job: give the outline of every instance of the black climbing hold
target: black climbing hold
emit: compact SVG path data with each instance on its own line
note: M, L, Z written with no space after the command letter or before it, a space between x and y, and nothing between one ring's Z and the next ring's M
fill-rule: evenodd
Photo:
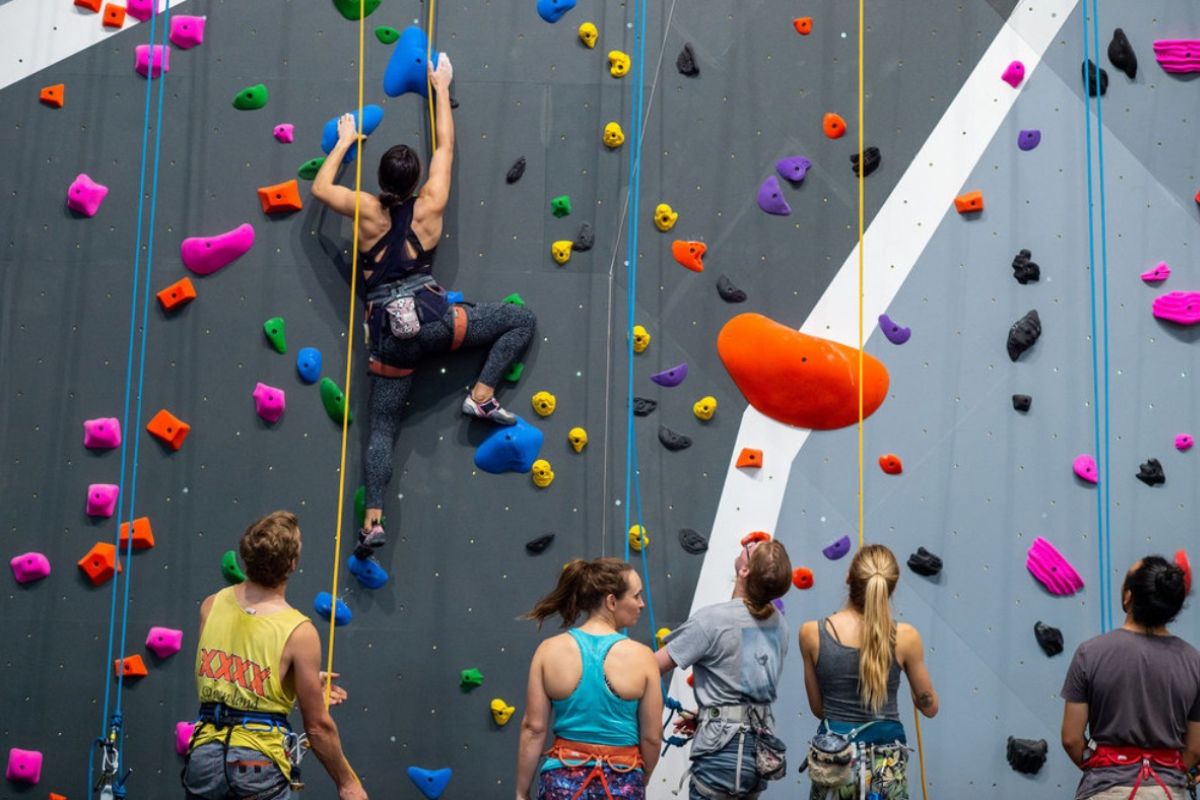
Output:
M1031 251L1027 249L1021 249L1012 262L1012 268L1014 273L1014 277L1020 284L1024 285L1030 282L1035 282L1039 280L1040 276L1040 266L1035 262L1031 261Z
M1135 476L1144 483L1151 486L1165 483L1165 475L1161 464L1156 458L1151 458L1140 465L1138 474Z
M1137 68L1137 58L1132 46L1127 37L1121 28L1115 28L1113 37L1108 46L1108 57L1113 66L1125 73L1131 80L1136 78Z
M1038 643L1047 656L1052 656L1062 653L1064 648L1064 642L1062 632L1058 629L1038 621L1035 624L1034 632Z
M677 68L680 73L688 77L694 77L698 75L700 71L695 59L694 52L690 43L685 43L675 62Z
M1011 360L1015 362L1025 351L1032 347L1041 335L1041 329L1040 318L1036 310L1032 310L1012 325L1008 334L1007 343L1007 351Z
M746 292L735 286L727 276L722 274L718 279L717 286L718 293L723 300L729 303L739 303L744 302L747 298Z
M880 166L881 160L881 155L878 147L866 147L863 152L865 166L864 171L864 177L870 175ZM857 152L850 155L853 171L855 175L859 175L859 163L858 154Z
M654 412L657 406L657 401L647 398L635 397L633 400L633 412L635 416L644 417Z
M524 173L526 166L526 158L523 156L517 159L507 173L506 180L507 184L512 184L518 181Z
M555 534L549 533L529 541L525 545L526 550L532 554L539 554L545 551L555 538Z
M1009 764L1014 770L1026 774L1037 774L1045 762L1048 752L1048 745L1045 739L1020 739L1010 736L1007 740L1006 756Z
M1103 68L1096 65L1088 59L1081 66L1081 76L1088 95L1092 97L1097 97L1097 80L1096 76L1098 71L1098 93L1102 96L1106 93L1108 86L1108 74Z
M680 544L687 553L694 554L699 554L705 552L708 548L708 542L697 531L687 528L680 528L678 536Z
M942 570L943 562L941 558L930 552L925 547L919 547L916 553L911 554L907 562L908 566L917 574L928 577L936 576Z
M577 252L585 252L589 250L594 246L595 236L592 226L585 221L580 227L575 240L572 245L572 249Z
M1032 397L1028 395L1018 394L1014 394L1012 397L1012 401L1014 409L1020 412L1028 412L1031 406L1032 401Z
M664 425L660 425L658 433L658 437L663 446L672 451L677 451L685 449L691 446L692 442L691 438L673 431Z

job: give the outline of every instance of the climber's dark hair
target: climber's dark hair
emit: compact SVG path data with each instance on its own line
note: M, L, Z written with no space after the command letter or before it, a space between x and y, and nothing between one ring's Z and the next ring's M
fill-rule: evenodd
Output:
M421 170L420 162L415 152L405 144L390 147L381 158L378 171L378 181L380 189L379 200L386 209L408 199L415 191Z
M1184 571L1178 566L1157 555L1144 557L1136 568L1128 571L1122 590L1130 593L1129 613L1137 624L1150 628L1166 625L1175 619L1182 607L1186 596Z

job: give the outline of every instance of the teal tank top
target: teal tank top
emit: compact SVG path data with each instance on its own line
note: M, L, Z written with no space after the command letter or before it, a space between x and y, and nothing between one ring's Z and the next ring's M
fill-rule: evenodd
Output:
M576 742L617 746L637 745L640 740L637 714L640 701L622 699L609 688L604 675L604 661L612 646L628 637L619 633L598 636L573 628L568 631L579 647L582 663L582 673L579 683L571 694L560 700L551 700L554 716L553 734L557 737ZM547 759L542 767L543 771L561 767L562 763L555 759Z

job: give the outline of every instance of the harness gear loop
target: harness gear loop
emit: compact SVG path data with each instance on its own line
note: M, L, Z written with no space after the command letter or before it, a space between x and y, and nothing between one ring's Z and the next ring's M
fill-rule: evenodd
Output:
M582 767L592 762L593 768L571 799L577 800L592 781L598 779L604 789L606 798L614 800L603 769L606 766L614 772L624 775L636 769L645 769L640 750L637 745L616 746L575 742L558 737L544 755L557 760L567 767Z
M1144 780L1148 777L1153 779L1171 800L1172 794L1155 769L1153 765L1185 772L1181 752L1170 748L1148 749L1135 746L1117 746L1100 744L1091 758L1082 765L1084 769L1117 766L1131 766L1140 762L1140 770L1129 797L1134 798Z

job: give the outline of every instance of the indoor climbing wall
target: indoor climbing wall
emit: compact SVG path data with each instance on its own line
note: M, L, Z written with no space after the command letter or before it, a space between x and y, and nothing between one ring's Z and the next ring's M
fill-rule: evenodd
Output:
M471 301L497 301L516 293L538 316L539 329L519 377L499 397L541 432L554 483L539 489L526 473L491 474L474 466L475 450L493 431L457 412L481 356L457 355L421 368L395 453L382 588L367 590L346 574L366 417L365 362L357 323L348 326L350 225L313 202L299 167L321 153L322 126L356 104L358 27L331 2L172 2L171 17L204 17L203 29L171 38L168 72L150 85L135 71L136 48L152 41L136 0L123 21L67 0L0 2L0 27L20 34L1 58L5 215L0 282L0 439L5 557L41 553L51 574L21 583L16 568L0 602L0 635L21 645L4 661L0 747L42 752L41 790L84 797L90 741L107 730L114 658L141 655L148 675L126 678L121 693L130 792L153 797L176 782L175 724L195 714L191 670L199 601L225 583L221 560L249 521L277 507L297 511L305 533L304 561L288 592L303 610L331 583L337 526L340 426L327 413L302 348L321 351L319 375L345 388L347 335L354 337L340 596L354 618L336 634L335 661L351 699L336 712L348 754L370 790L418 798L405 768L453 769L446 797L510 793L528 657L543 634L517 617L551 586L566 559L624 553L627 507L627 325L642 324L650 344L634 357L632 395L641 399L633 433L651 603L633 634L643 641L729 590L736 538L753 529L773 530L815 577L814 589L784 598L792 626L837 607L845 562L826 561L819 550L855 528L854 429L801 437L756 418L716 354L717 331L742 311L851 344L856 301L842 290L856 240L856 17L851 4L824 1L789 10L764 0L655 5L645 16L645 55L639 59L636 6L582 0L553 24L533 2L438 2L434 41L455 63L457 165L436 275ZM867 350L887 364L892 388L867 428L867 538L888 542L903 559L923 545L946 562L937 578L904 574L897 606L923 632L944 712L925 727L931 795L969 790L1057 797L1075 782L1072 767L1054 750L1039 776L1016 775L1004 761L1005 736L1055 739L1065 656L1045 657L1031 633L1038 619L1062 629L1067 649L1099 631L1095 491L1070 473L1076 455L1093 452L1080 28L1075 4L970 0L951 9L868 2L866 139L882 156L867 180L869 307L913 331L900 347L869 326ZM1196 36L1197 14L1162 1L1125 20L1116 3L1101 4L1101 45L1122 25L1141 61L1132 81L1108 62L1105 151L1111 291L1113 581L1138 554L1183 548L1194 476L1172 439L1191 427L1189 331L1151 318L1153 297L1188 285L1195 137L1186 116L1191 85L1154 63L1152 41ZM401 140L429 152L424 98L385 95L382 78L398 42L374 29L425 25L429 8L412 0L383 0L367 19L364 98L384 111L364 150L363 185L373 190L377 155ZM156 546L134 554L120 582L93 580L75 564L99 541L113 542L117 517L149 517ZM1069 599L1047 595L1023 567L1034 537L1049 539L1078 570L1087 588ZM215 273L186 269L181 242L252 226L253 246ZM794 649L777 714L796 758L811 728ZM1004 350L1008 328L1032 308L1039 311L1043 337L1014 363ZM84 448L84 421L125 416L124 449ZM297 179L300 210L264 211L256 190ZM153 625L183 631L181 652L159 656L142 644ZM87 513L92 484L120 485L117 516ZM638 195L628 197L638 103L647 113ZM283 394L286 410L272 423L255 413L258 383ZM69 186L96 200L89 181L108 188L93 216L65 207ZM1039 281L1020 286L1008 266L1023 247L1042 268ZM556 264L551 245L576 239L586 222L596 243ZM702 273L676 262L674 241L704 243ZM190 428L167 421L178 450L143 430L163 408ZM1159 458L1168 481L1149 487L1131 477L1148 457ZM805 157L807 174L787 173L759 192L778 160ZM637 255L635 319L626 319L630 237ZM954 196L980 190L983 213L958 215ZM1162 260L1174 273L1158 290L1137 279ZM197 297L170 310L171 286L187 277ZM516 708L512 724L497 726L488 708L495 697ZM682 548L681 528L714 542L706 555ZM761 468L732 467L743 446L762 449ZM1014 89L999 74L1018 57L1030 71ZM826 113L841 114L848 132L835 140L822 130ZM313 759L304 774L316 797L330 789ZM624 78L610 74L612 50L638 61ZM530 400L543 390L555 396L553 414L539 416ZM676 750L655 779L658 794L680 766ZM660 203L679 215L669 232L654 225ZM904 472L885 475L873 461L894 453ZM1018 131L1041 130L1036 149L1018 149ZM607 148L602 131L619 123L626 140ZM579 425L590 440L577 454L567 434ZM538 555L524 544L551 532L556 538ZM692 409L705 396L717 402L709 421ZM597 28L593 49L576 32L588 20ZM1028 413L1012 410L1014 393L1033 397ZM555 216L550 200L566 195L572 211ZM689 43L696 71L675 63ZM795 791L792 775L767 796ZM474 668L482 686L459 683ZM518 157L525 173L505 181Z

